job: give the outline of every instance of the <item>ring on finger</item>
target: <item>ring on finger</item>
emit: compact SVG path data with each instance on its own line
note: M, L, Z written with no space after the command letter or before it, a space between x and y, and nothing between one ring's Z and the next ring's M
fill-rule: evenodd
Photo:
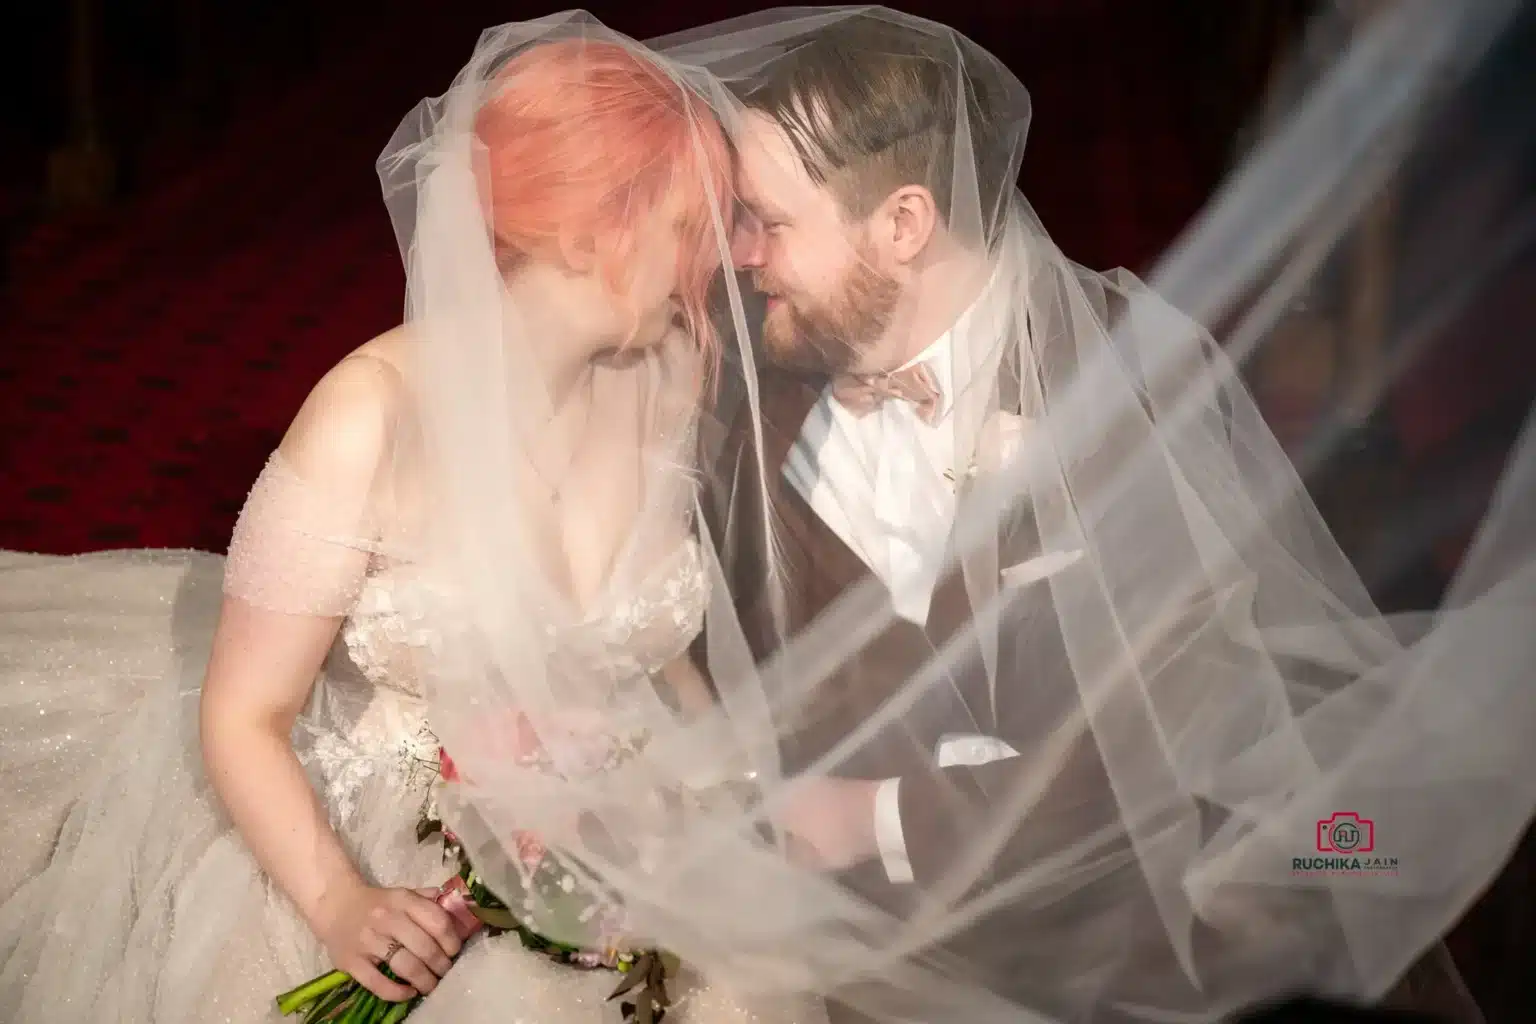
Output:
M388 966L393 956L404 948L404 943L397 939L392 940L385 953L379 961L381 965Z

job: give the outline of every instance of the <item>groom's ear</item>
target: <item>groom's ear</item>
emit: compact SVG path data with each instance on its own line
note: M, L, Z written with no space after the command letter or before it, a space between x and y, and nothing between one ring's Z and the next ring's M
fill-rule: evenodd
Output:
M927 247L938 225L938 210L932 194L925 186L909 185L897 189L888 197L879 215L883 222L881 226L892 254L898 263L907 264L917 259Z

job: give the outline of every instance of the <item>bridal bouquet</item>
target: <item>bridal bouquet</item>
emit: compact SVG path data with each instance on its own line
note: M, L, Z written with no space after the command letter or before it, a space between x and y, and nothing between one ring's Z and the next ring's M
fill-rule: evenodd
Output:
M489 889L475 870L457 837L435 817L430 802L417 829L418 842L442 839L446 859L457 862L459 871L440 887L437 902L453 916L465 941L482 930L493 936L515 931L525 948L577 969L615 971L621 976L609 1000L620 1000L621 1019L627 1024L660 1024L670 1003L665 980L677 971L677 958L660 951L621 949L621 926L612 897L591 892L577 882L560 857L550 855L536 835L524 832L514 837L521 890L510 903ZM396 1024L410 1014L424 997L393 1004L370 992L344 971L333 970L276 997L281 1015L303 1014L302 1024ZM541 932L539 923L556 934L569 935L580 931L601 936L600 942L589 948L558 941ZM439 785L453 785L460 777L447 751L439 751ZM384 964L379 969L393 980L400 981Z

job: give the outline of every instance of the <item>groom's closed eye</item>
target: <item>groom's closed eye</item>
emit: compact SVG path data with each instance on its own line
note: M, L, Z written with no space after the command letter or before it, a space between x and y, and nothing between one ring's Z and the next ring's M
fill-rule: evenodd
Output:
M770 207L758 201L742 199L737 202L740 219L738 223L748 224L762 230L775 230L788 226L790 219L781 211Z
M764 218L752 207L743 202L737 202L735 211L734 222L736 229L751 233L761 229L764 224Z

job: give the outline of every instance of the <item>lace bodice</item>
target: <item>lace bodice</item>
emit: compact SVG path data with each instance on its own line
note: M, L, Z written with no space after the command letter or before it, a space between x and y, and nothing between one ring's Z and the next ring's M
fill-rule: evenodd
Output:
M708 591L698 542L690 539L654 569L631 594L610 593L595 612L575 622L546 625L547 659L553 677L609 681L613 692L622 691L629 683L651 676L686 649L701 628ZM413 650L443 642L425 622L421 586L408 569L376 556L356 603L340 631L349 658L372 684L421 697L421 689L413 674Z
M423 585L406 566L375 555L352 610L344 620L337 645L302 727L308 735L307 757L334 813L344 819L353 814L364 786L383 783L409 791L424 791L435 776L438 746L415 671L418 653L446 641L426 623ZM578 681L584 693L605 695L597 711L608 747L621 748L626 742L625 710L630 694L652 687L652 676L687 648L702 626L707 590L700 546L691 538L653 571L633 593L613 593L594 614L562 626L547 628L547 663L553 676Z
M343 622L333 661L344 661L326 673L307 722L312 744L311 762L335 812L350 815L362 788L383 774L408 790L422 789L434 778L438 747L415 668L420 652L447 641L427 624L424 586L406 566L375 555L354 606ZM708 585L698 541L690 539L654 569L632 593L613 592L592 615L563 625L546 627L546 663L553 678L573 680L583 693L602 695L597 711L604 735L603 749L620 750L634 738L627 735L626 708L632 694L652 688L652 676L685 650L702 627Z
M336 815L349 817L365 786L413 788L434 778L438 752L417 670L434 648L450 651L454 640L435 630L443 606L407 558L370 540L367 519L301 476L280 456L274 456L253 488L232 540L225 576L225 592L259 608L281 613L342 618L339 637L294 739ZM618 577L588 614L546 614L544 663L552 686L572 695L572 711L595 712L594 722L620 746L628 740L627 709L642 690L654 702L653 675L686 649L701 629L708 590L701 547L691 536L641 574Z

